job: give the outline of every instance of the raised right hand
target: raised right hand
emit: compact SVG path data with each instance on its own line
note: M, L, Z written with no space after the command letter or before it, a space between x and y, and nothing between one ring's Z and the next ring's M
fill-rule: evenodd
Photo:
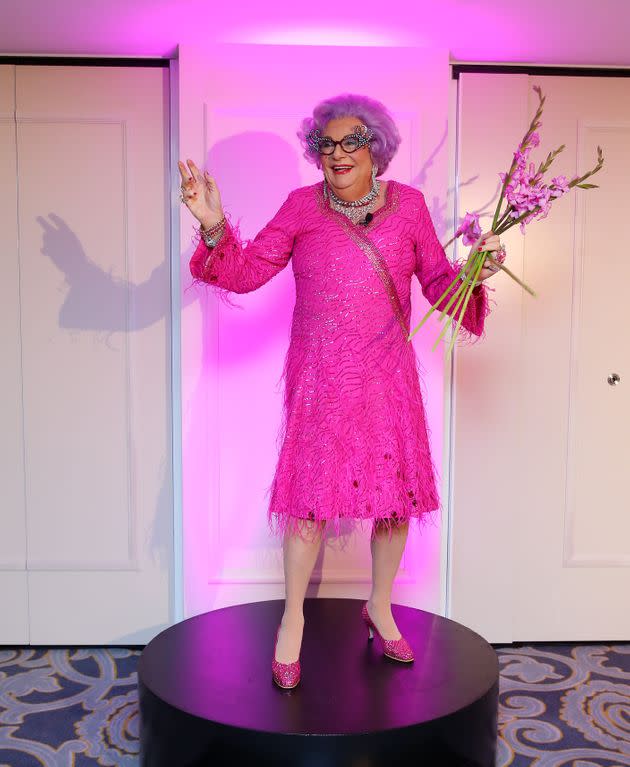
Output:
M215 181L206 171L203 175L191 159L187 159L188 169L183 162L178 161L181 178L181 189L184 203L199 222L203 228L207 229L222 219L224 215L219 191Z

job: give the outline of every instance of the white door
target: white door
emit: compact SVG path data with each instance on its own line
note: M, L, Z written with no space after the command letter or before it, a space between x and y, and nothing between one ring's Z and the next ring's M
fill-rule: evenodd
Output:
M252 237L273 215L291 189L318 181L322 174L304 160L296 135L301 121L321 99L346 91L362 93L382 100L394 113L404 141L385 177L416 185L424 191L440 236L445 237L447 160L446 126L433 116L448 111L448 61L443 52L381 48L374 66L374 51L364 49L254 46L180 47L180 142L182 155L205 165L217 179L226 209L240 225L243 237ZM281 417L281 377L294 301L294 280L290 266L255 293L233 296L240 309L226 306L205 286L189 289L190 275L184 278L182 337L184 533L186 615L231 604L284 596L280 542L268 535L266 490L271 484L278 454L277 436ZM442 553L439 523L419 531L413 528L394 594L397 601L437 611L442 609ZM316 566L310 596L367 596L370 578L369 528L349 540L329 540ZM437 329L432 325L416 336L416 349L425 371L423 378L434 461L442 469L444 368L442 354L430 352ZM194 221L184 208L181 221L183 271L188 272ZM428 308L414 280L415 318ZM448 489L442 484L442 497L448 501Z
M0 643L87 644L143 643L171 621L172 501L170 426L170 289L168 248L167 152L168 142L168 69L155 68L2 66L3 141L2 208L11 214L1 236L7 239L2 287L3 373L3 463L9 495L1 545L3 593L14 603L12 611L2 610Z
M460 354L457 382L473 381L466 398L458 398L455 444L462 457L476 443L476 458L455 460L455 514L453 534L452 610L495 640L616 640L630 636L630 494L626 480L630 456L630 352L628 348L625 287L630 282L630 263L623 244L630 170L630 79L469 74L460 77L460 144L459 149L460 213L483 205L495 194L498 170L505 170L538 102L531 86L539 84L547 97L537 162L558 145L567 144L552 169L571 178L593 166L598 144L605 150L605 168L592 180L600 189L574 192L556 203L547 219L530 225L524 238L514 228L506 237L511 268L538 292L538 298L528 296L504 275L494 278L498 305L482 355ZM502 119L479 121L477 109L481 102ZM612 386L607 379L616 374L620 380Z

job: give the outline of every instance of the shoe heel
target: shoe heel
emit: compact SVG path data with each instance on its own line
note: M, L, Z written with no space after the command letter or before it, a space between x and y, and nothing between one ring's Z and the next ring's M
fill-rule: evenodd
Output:
M413 653L408 643L402 636L397 640L384 640L376 628L369 615L367 608L367 603L365 603L362 609L362 616L368 629L368 640L372 640L375 633L378 634L379 638L383 645L383 651L386 656L394 660L404 662L413 662Z
M368 641L374 639L374 633L373 626L371 620L367 611L367 605L365 602L362 608L362 617L368 631Z

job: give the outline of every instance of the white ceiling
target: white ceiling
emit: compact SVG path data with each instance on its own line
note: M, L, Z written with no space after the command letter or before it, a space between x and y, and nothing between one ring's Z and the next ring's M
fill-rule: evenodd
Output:
M190 41L211 44L220 42L337 45L429 45L449 49L452 58L459 61L530 62L546 64L630 66L630 0L423 0L261 0L255 3L232 0L147 0L0 0L0 54L65 54L172 57L178 44Z

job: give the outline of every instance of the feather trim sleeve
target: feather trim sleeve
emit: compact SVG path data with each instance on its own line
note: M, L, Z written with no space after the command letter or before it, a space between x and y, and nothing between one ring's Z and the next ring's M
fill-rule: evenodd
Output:
M416 248L416 265L415 272L421 286L423 294L433 306L457 276L465 262L451 263L438 239L423 195L420 193L419 219L417 223ZM484 334L485 319L490 312L490 303L488 293L489 288L483 283L473 288L460 328L460 337L472 343ZM439 304L438 309L442 310L448 302L461 283L461 279ZM458 320L461 313L461 308L454 315L451 307L448 314Z
M224 233L214 248L209 248L198 233L199 241L190 261L190 270L193 278L226 291L237 293L246 293L257 289L266 283L286 266L291 256L299 219L299 213L295 198L295 193L291 192L286 200L271 221L250 241L242 240L237 226L227 219Z

